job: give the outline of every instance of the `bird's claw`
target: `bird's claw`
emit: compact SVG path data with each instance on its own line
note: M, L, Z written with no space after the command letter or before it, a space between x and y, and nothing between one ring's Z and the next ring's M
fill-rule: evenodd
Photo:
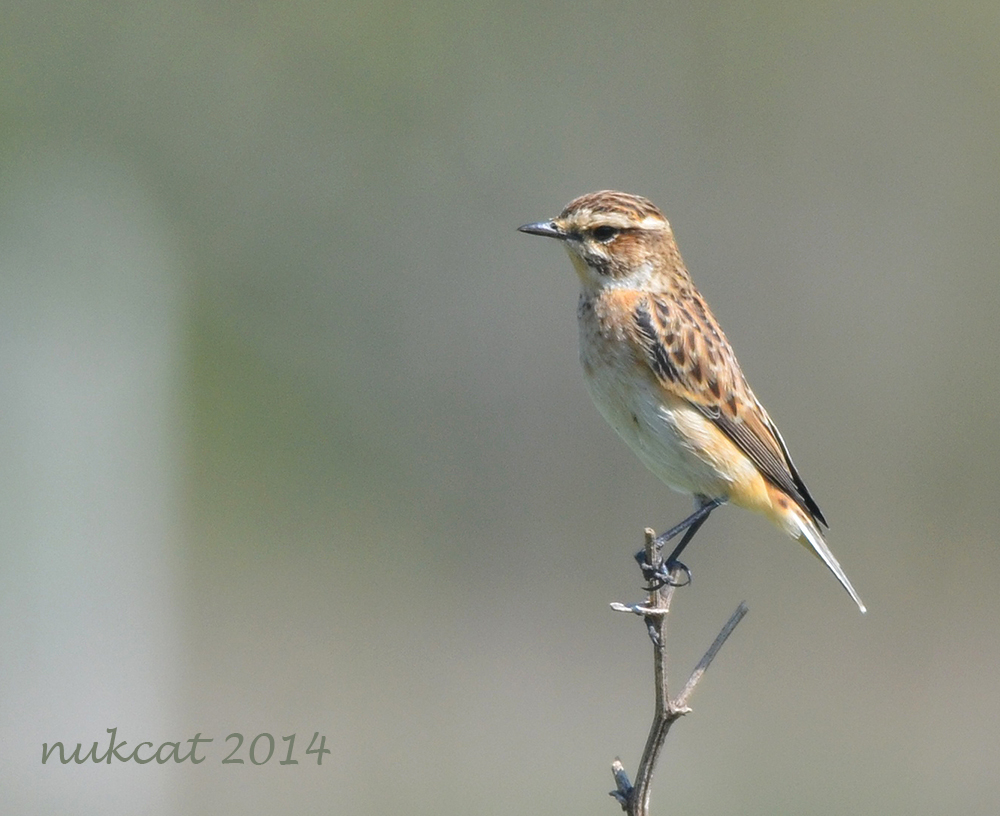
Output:
M665 575L664 584L675 587L680 587L689 585L692 581L692 572L685 564L679 561L665 563L661 569L662 574ZM683 573L682 579L674 579L674 571Z
M684 563L676 560L665 563L655 568L646 561L645 550L640 550L634 556L639 565L643 575L647 582L646 591L655 591L667 586L680 587L689 585L692 581L692 572ZM674 578L674 572L684 573L681 578Z

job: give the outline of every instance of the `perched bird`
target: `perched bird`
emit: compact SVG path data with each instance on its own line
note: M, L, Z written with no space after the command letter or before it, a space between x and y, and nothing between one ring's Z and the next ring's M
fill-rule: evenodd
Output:
M645 197L605 190L575 198L555 219L520 226L520 231L563 241L582 286L577 309L581 360L589 390L602 415L653 473L675 490L696 496L697 511L659 539L686 532L668 562L673 562L713 509L726 502L761 513L823 561L864 613L866 608L825 541L820 526L829 526L794 465L779 431L752 391L723 332L691 278L681 258L670 225L659 209Z

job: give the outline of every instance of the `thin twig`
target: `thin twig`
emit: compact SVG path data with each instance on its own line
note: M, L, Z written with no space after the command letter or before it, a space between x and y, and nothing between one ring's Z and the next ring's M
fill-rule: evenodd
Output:
M674 706L686 708L687 701L699 681L725 642L738 624L748 612L748 606L744 600L737 608L719 633L714 641L693 671L682 692L674 702Z
M740 604L692 673L679 697L671 700L668 687L668 663L666 647L667 618L677 584L670 582L652 582L646 603L629 605L613 603L612 609L642 615L654 647L655 703L655 714L637 772L636 782L632 786L620 760L616 758L612 767L617 789L610 793L630 816L647 816L652 777L656 763L668 732L674 721L690 711L687 702L704 673L726 640L747 611L745 602ZM650 529L645 529L646 563L656 575L663 565L661 548L656 545L656 533Z

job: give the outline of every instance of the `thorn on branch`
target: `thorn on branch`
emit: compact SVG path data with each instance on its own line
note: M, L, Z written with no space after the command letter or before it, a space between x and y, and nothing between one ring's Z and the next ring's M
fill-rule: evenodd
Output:
M627 810L629 801L633 787L619 757L612 762L612 769L617 788L609 794L618 801L623 810Z

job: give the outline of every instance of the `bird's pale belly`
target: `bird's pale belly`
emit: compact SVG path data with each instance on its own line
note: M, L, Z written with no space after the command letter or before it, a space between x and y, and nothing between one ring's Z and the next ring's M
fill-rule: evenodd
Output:
M638 375L625 382L619 373L630 370L627 366L590 361L590 366L585 362L586 380L594 402L602 415L650 470L669 486L678 492L724 498L728 498L733 481L737 477L727 456L728 451L719 447L719 433L710 420L684 400L667 396L659 386Z

